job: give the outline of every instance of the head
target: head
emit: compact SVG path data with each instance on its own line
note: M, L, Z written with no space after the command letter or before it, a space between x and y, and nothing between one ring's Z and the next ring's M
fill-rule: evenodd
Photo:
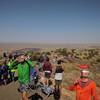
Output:
M6 60L3 64L3 65L7 65Z
M40 94L36 93L34 95L38 96Z
M63 62L60 60L58 60L57 64L61 64Z
M18 57L18 61L20 62L24 62L26 60L26 56L24 54L20 54Z
M37 63L36 62L35 67L39 67L39 63Z
M81 78L82 82L87 82L88 81L89 71L87 70L82 70L80 74L81 74Z
M51 86L52 85L52 81L50 79L48 82L48 86Z

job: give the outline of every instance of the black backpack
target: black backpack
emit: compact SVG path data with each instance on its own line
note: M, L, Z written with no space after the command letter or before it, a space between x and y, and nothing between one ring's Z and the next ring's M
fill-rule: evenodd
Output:
M53 95L54 93L54 98L55 100L59 100L61 95L60 96L60 92L59 85L56 87L56 85L54 91Z

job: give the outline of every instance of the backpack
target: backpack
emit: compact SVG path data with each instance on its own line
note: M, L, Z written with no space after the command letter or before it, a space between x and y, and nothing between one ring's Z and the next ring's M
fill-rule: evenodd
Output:
M30 82L34 80L37 80L38 78L38 76L37 71L32 67L34 66L31 66L28 62L27 60L26 62L28 65L29 66L29 70Z
M50 87L46 85L44 85L41 89L44 94L50 96L52 93L53 95L53 88Z
M43 70L45 71L49 71L52 72L52 70L51 63L49 62L45 62L43 66Z
M3 74L6 76L8 76L8 66L6 65L4 66L3 67Z
M62 73L64 71L62 67L63 66L57 66L55 72L56 73Z

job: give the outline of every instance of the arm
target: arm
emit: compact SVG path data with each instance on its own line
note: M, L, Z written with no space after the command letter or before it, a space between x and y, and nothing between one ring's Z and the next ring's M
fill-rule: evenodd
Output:
M50 62L50 70L52 74L52 64Z
M75 91L76 89L76 85L72 85L66 88L71 91Z
M99 100L98 97L97 90L96 89L96 85L93 81L91 88L91 93L93 100Z
M43 65L43 71L45 71L45 62Z
M9 65L9 69L12 69L16 67L19 63L17 60L15 60Z
M72 85L67 88L68 90L73 91L77 90L77 85L78 85L80 80L76 79L73 83L73 85Z

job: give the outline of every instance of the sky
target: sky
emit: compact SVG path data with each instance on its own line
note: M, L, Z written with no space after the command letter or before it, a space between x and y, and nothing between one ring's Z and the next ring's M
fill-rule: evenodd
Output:
M32 43L100 43L100 0L0 0L0 42L16 42L21 43L19 42Z

